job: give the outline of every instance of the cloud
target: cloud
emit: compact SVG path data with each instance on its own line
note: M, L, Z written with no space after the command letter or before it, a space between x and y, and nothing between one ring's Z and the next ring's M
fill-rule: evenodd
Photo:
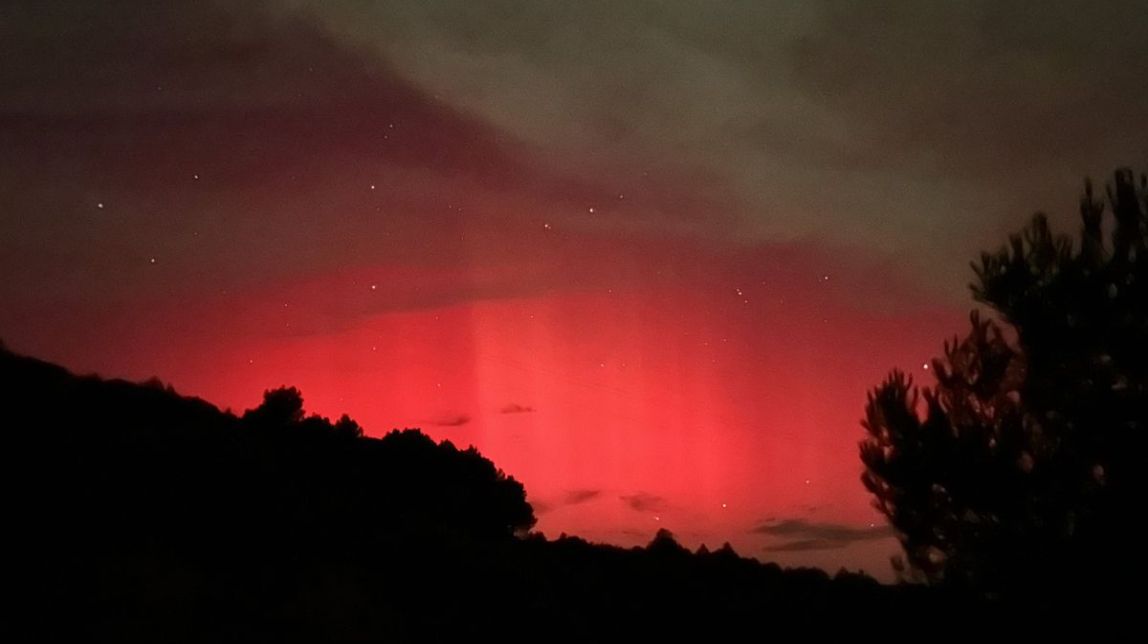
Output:
M170 298L174 309L195 298L234 298L252 305L219 321L230 329L245 324L255 334L313 335L339 331L367 316L547 292L576 275L581 283L613 282L617 271L593 253L602 250L629 261L625 243L599 250L586 244L586 228L599 226L594 216L554 227L563 235L546 235L535 211L584 212L585 204L611 200L609 223L643 217L659 241L666 225L654 200L680 204L701 191L688 184L630 173L623 200L615 199L617 176L570 170L505 127L440 91L408 63L364 42L389 39L351 39L331 28L323 18L352 3L329 2L301 12L291 8L300 3L257 0L247 3L127 0L105 3L47 3L17 0L0 27L0 68L0 172L15 188L0 196L10 217L0 218L0 273L15 276L0 285L0 297L17 309L42 302L45 285L84 315L137 315L145 298ZM720 208L707 198L685 207L709 226ZM291 302L291 323L286 325L265 301ZM118 245L115 253L99 251L92 234ZM398 25L384 16L355 24ZM590 230L609 244L613 235Z
M659 512L664 511L667 505L664 498L643 492L639 492L631 495L623 495L618 498L624 502L632 509L639 512Z
M458 414L460 415L449 416L430 421L431 424L438 426L449 427L453 427L465 425L471 421L471 416L464 414Z
M716 13L704 3L640 1L594 4L530 3L512 16L483 10L467 1L363 3L304 0L326 21L382 48L417 80L437 88L465 107L558 157L585 163L587 148L603 155L647 157L719 178L710 186L746 199L745 215L766 230L809 232L847 241L880 225L886 234L900 234L908 226L944 251L963 228L922 217L922 209L942 210L937 219L971 210L958 197L996 204L1019 191L1022 208L1043 207L1029 200L1049 194L1040 178L1057 188L1087 172L1109 171L1112 164L1139 162L1148 146L1142 125L1148 112L1148 42L1143 38L1148 22L1142 0L1115 0L1087 5L1076 0L1048 0L1040 3L988 0L948 3L890 0L878 4L816 0L800 2L735 3Z
M963 3L890 2L878 8L847 3L827 3L814 30L792 44L790 61L797 86L818 104L840 115L850 134L841 141L826 141L826 146L837 149L842 165L872 168L877 164L894 164L901 170L930 171L967 178L1015 181L1017 171L1029 172L1033 165L1097 159L1116 164L1119 151L1142 159L1145 140L1142 125L1148 116L1148 42L1142 36L1148 28L1148 14L1137 0L1119 0L1088 7L1066 0L1049 0L1038 5L977 0Z
M534 407L523 405L516 403L510 403L501 408L500 413L503 414L508 414L531 413L535 411Z
M587 502L599 497L601 494L601 490L593 489L582 489L580 490L574 490L567 492L564 498L564 505L575 505Z
M756 534L760 534L784 539L781 543L766 546L765 550L774 552L824 550L843 548L854 543L884 538L894 534L890 526L884 525L871 525L867 527L860 527L834 523L824 523L814 522L803 519L786 519L782 520L769 520L749 532Z
M180 288L178 299L274 286L350 265L450 265L464 248L461 235L442 233L457 227L475 235L473 209L450 209L464 196L537 191L539 166L510 136L410 80L379 52L356 45L327 30L313 15L290 10L283 2L261 1L238 3L128 0L100 3L47 3L15 0L0 13L0 70L0 175L19 188L0 195L7 217L0 218L0 274L24 266L1 286L0 300L33 300L46 284L91 308L138 309L141 296L159 298ZM478 279L422 294L399 292L390 308L435 305L523 291L531 286L482 273ZM117 240L117 253L94 251L93 236ZM132 271L154 253L161 255L150 276ZM323 324L299 325L270 324L292 333ZM94 212L110 215L99 220L98 232L87 226Z
M125 0L96 7L31 4L0 29L0 58L25 62L0 68L0 133L34 149L47 145L59 154L95 155L104 172L133 171L130 182L165 182L170 189L171 177L185 175L189 166L202 167L213 182L260 179L294 170L312 174L322 168L322 155L337 151L401 166L481 177L484 183L519 183L532 173L515 159L509 137L461 111L449 107L399 74L377 53L341 40L313 18L269 2L233 4L177 1L158 4L140 0Z
M600 497L603 491L596 489L579 489L577 490L571 490L565 493L560 500L554 501L548 501L544 500L538 501L530 500L531 504L537 514L543 514L564 507L586 503Z
M798 552L822 550L833 550L842 548L849 544L846 542L837 541L822 539L804 539L781 543L781 544L766 546L762 549L768 552Z

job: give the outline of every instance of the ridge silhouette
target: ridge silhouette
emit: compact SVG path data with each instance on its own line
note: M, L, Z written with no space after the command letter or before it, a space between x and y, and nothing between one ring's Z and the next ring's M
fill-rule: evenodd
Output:
M260 406L237 417L198 399L183 397L155 378L143 384L73 375L62 368L0 349L0 376L9 480L8 549L21 629L31 641L90 640L168 642L287 641L451 641L499 635L512 639L545 637L562 641L689 636L720 639L758 628L761 621L823 633L837 631L870 614L908 605L922 623L962 603L919 588L881 586L863 574L806 569L790 570L738 556L729 546L691 553L663 529L645 549L598 545L564 535L554 541L529 531L535 519L522 487L474 450L436 442L414 429L370 439L346 416L334 422L304 412L302 394L292 387L269 390Z

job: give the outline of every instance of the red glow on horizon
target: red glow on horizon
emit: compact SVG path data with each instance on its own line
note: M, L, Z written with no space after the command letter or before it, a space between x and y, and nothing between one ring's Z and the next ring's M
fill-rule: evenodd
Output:
M700 288L689 283L513 297L410 310L365 314L341 328L310 329L305 332L218 336L153 320L130 355L89 355L77 368L137 378L158 374L181 391L239 411L257 405L263 389L290 384L303 390L308 411L334 417L346 411L375 436L400 427L419 427L435 438L475 447L523 484L539 513L538 529L553 537L562 532L624 545L645 544L658 528L670 528L687 546L731 544L743 554L792 565L859 566L889 580L888 557L897 548L891 539L862 541L827 550L772 552L762 549L780 542L750 531L765 522L789 519L863 527L881 521L859 482L858 423L866 393L892 366L918 364L936 350L936 330L960 319L950 310L891 317L845 306L807 305L793 289ZM278 314L292 319L272 288L262 302L223 297L203 302L202 320L217 314L272 324ZM301 300L330 286L321 280L295 287ZM347 287L370 290L370 281Z

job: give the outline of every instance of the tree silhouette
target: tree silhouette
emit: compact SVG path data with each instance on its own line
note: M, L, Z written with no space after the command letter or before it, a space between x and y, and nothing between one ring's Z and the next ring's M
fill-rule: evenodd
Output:
M738 555L728 543L715 551L690 552L664 529L644 549L594 544L575 537L548 538L528 531L536 521L522 486L472 448L460 449L414 430L393 430L381 438L361 437L357 423L345 417L335 423L305 412L299 390L276 388L241 418L169 388L71 374L60 367L0 350L0 402L6 414L0 437L12 457L5 473L12 483L5 498L6 580L13 589L14 632L33 633L36 641L195 642L244 641L308 642L483 641L512 633L556 633L557 640L732 640L765 624L832 636L871 615L910 608L910 620L928 624L962 607L934 589L880 586L866 577L808 569L789 570ZM964 605L970 615L984 602Z
M271 428L278 427L285 427L296 424L304 420L303 397L301 392L295 387L280 387L280 388L264 391L263 400L259 407L247 411L243 417L244 421L252 424Z
M899 534L907 558L899 567L906 575L973 588L983 592L1048 597L1072 589L1114 588L1140 574L1136 510L1146 490L1145 422L1148 417L1148 277L1146 178L1121 168L1107 190L1107 204L1097 200L1088 181L1080 205L1082 228L1078 247L1068 236L1054 235L1042 213L996 253L984 253L974 265L973 297L1000 315L1001 325L972 312L969 335L946 343L943 356L932 362L936 385L918 389L906 374L896 371L870 393L863 425L869 435L860 444L864 484ZM1105 211L1113 214L1109 244L1105 242Z

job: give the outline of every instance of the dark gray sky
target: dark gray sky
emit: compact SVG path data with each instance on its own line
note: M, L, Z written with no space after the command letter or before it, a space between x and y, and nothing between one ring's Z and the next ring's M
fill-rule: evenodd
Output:
M1039 208L1066 211L1084 174L1105 175L1117 164L1143 164L1148 153L1148 12L1142 2L830 2L816 0L796 2L512 2L300 3L341 34L383 54L416 83L544 152L548 158L592 177L622 167L651 165L706 178L709 190L737 197L739 226L726 232L759 240L812 235L920 257L928 278L951 287L950 267Z

